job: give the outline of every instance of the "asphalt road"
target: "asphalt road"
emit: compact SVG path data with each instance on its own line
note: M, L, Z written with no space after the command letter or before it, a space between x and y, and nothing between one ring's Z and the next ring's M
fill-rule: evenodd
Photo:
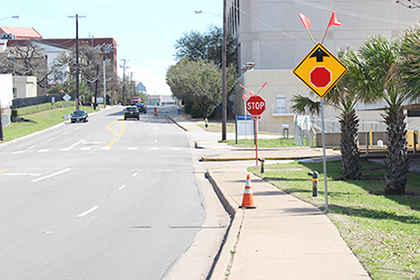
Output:
M122 120L123 114L122 107L116 107L91 116L88 123L65 124L31 137L0 147L0 279L161 279L176 260L189 247L204 221L205 215L203 199L195 180L191 157L191 148L185 133L175 125L167 121L163 113L156 117L151 114L141 115L141 120Z

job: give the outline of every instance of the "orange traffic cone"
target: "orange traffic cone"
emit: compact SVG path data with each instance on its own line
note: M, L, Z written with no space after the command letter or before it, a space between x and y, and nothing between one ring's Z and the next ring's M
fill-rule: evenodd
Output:
M253 196L251 186L251 182L249 173L247 176L244 193L242 202L241 206L238 207L242 208L251 209L255 209L256 207L255 205L254 207Z

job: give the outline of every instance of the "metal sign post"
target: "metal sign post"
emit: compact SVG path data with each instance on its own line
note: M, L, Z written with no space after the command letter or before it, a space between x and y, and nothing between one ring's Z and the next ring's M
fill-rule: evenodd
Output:
M347 67L322 45L327 34L329 27L333 25L342 25L338 21L334 12L333 12L321 44L315 44L315 40L309 30L311 26L310 20L302 14L299 14L300 19L307 30L315 46L295 68L292 73L301 80L312 91L321 98L322 133L323 151L323 164L325 188L325 203L326 207L325 212L329 213L328 204L327 171L326 164L325 132L324 119L324 102L323 98L341 78L347 71Z

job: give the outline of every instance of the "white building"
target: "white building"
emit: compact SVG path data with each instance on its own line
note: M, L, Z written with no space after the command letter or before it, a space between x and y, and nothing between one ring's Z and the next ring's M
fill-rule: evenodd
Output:
M13 79L11 74L0 74L0 98L1 122L3 127L8 126L11 122L11 108L13 97Z
M334 11L341 26L331 26L323 45L335 55L339 48L351 47L358 48L369 36L381 35L392 40L402 35L404 28L413 26L420 17L419 9L408 9L398 4L393 0L358 1L332 0L233 0L227 0L227 22L229 32L237 38L238 48L238 64L240 68L249 62L256 63L252 70L242 71L238 83L256 92L265 82L269 82L260 94L266 101L266 110L263 114L259 124L260 130L282 132L282 124L289 124L292 134L295 115L290 111L291 101L294 95L299 94L309 96L309 89L293 75L292 70L306 55L313 48L314 44L300 20L298 14L302 13L312 22L310 30L316 42L321 42L333 11ZM237 85L235 95L235 114L244 114L242 97L243 90ZM358 112L362 121L382 121L379 111ZM336 110L326 107L325 118L333 120L338 114Z

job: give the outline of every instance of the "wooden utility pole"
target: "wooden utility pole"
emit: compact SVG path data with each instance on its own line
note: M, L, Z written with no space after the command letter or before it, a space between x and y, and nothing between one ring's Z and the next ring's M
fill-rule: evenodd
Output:
M79 31L78 24L78 19L81 18L85 18L85 16L80 16L77 14L74 16L67 16L70 18L75 18L76 20L76 110L79 110L79 38L78 29Z

